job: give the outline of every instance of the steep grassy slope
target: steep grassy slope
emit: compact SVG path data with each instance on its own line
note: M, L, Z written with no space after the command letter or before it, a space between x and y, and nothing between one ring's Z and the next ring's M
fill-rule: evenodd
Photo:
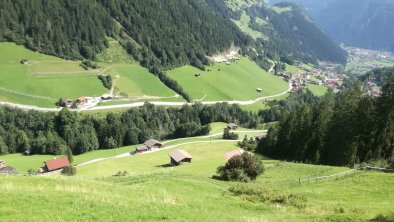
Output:
M230 65L223 63L216 64L208 68L209 71L202 71L190 66L187 66L169 71L168 75L180 83L185 90L189 93L192 99L207 101L236 100L250 100L265 96L278 94L288 90L288 84L278 77L269 74L247 58L243 58L240 60L235 62ZM263 93L256 92L256 88L263 88ZM193 75L201 73L201 77L198 78Z
M216 167L224 163L223 152L236 148L233 144L209 144L186 145L181 148L190 152L194 158L192 164L171 168L161 166L169 162L168 151L164 151L96 163L79 168L79 176L70 178L60 176L42 177L0 177L1 210L0 215L4 221L40 221L44 220L81 221L191 221L347 221L365 221L373 218L379 214L389 215L393 213L394 187L386 185L393 183L394 177L388 174L373 172L361 172L351 177L293 187L289 185L292 180L346 171L346 168L284 163L271 160L263 160L266 166L266 172L254 183L249 184L221 182L210 178L215 173ZM279 202L261 201L257 193L267 194L267 197L281 199L282 195L294 195L304 198L300 208L295 207L289 202ZM128 177L106 177L120 170L127 170L132 175ZM253 191L248 194L240 195L232 193L229 188L233 188L243 191Z
M26 49L22 46L18 46L12 43L0 43L0 64L1 68L0 75L0 100L32 105L36 105L46 107L54 107L55 102L60 98L76 98L83 95L88 96L99 96L103 94L107 91L97 77L99 71L85 71L79 66L80 62L70 61L61 59L54 57L41 54ZM23 59L28 59L28 64L23 66L20 62Z

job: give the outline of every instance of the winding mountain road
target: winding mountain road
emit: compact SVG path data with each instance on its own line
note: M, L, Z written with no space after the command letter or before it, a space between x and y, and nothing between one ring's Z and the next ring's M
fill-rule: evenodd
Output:
M261 97L253 100L243 101L201 101L202 104L207 105L212 105L218 103L223 103L245 105L251 105L256 103L262 100L269 99L282 96L290 92L292 88L290 81L289 88L285 91L281 93L274 95ZM143 106L146 102L135 102L137 103L121 104L117 105L101 106L97 106L78 109L78 111L85 111L104 110L124 108L128 108L139 107ZM57 112L61 110L61 108L43 108L35 106L19 104L7 102L1 102L0 100L0 105L8 106L26 110L33 110L47 112ZM191 105L194 103L180 102L169 102L153 101L149 103L159 106L182 106L187 104Z

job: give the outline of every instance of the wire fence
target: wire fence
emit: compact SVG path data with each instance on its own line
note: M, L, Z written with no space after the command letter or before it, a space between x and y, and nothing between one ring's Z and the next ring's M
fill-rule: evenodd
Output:
M347 171L343 172L325 176L312 177L308 178L303 178L305 179L299 178L298 180L294 180L290 182L291 187L292 186L298 186L304 184L311 184L315 183L316 184L320 182L327 181L339 180L340 179L354 176L363 171L372 170L384 172L394 172L394 170L390 169L383 168L370 166L363 166Z

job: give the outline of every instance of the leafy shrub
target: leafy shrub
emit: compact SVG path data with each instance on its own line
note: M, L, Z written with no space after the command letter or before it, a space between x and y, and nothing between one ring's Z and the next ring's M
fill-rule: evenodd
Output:
M248 141L246 134L242 142L238 142L237 146L238 145L241 148L248 151L254 151L257 145L257 142L252 138L251 137Z
M80 66L86 70L90 69L88 68L96 69L100 68L97 64L89 60L83 60L83 61Z
M230 131L228 128L225 128L223 134L223 139L230 140L238 140L239 136L238 134L231 132Z
M127 176L130 174L126 171L121 172L123 171L121 171L118 171L118 172L113 175L113 176L118 177L124 176L122 177Z
M230 181L238 181L247 182L250 180L255 180L258 176L264 172L264 168L262 162L259 160L252 154L245 152L240 156L236 156L232 158L227 162L225 166L222 166L217 169L217 173L219 174L219 178L223 180Z
M378 215L374 218L369 221L373 222L394 222L394 214L390 216L386 216L382 214L380 214Z
M75 167L71 166L67 166L63 168L61 172L62 175L68 176L72 176L76 174L77 172Z
M113 84L111 75L105 75L107 76L101 75L98 76L98 77L102 82L105 88L110 89L111 89Z

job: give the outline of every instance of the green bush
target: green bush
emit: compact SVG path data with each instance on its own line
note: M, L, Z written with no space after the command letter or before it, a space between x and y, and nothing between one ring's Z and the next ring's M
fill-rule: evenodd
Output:
M62 175L68 176L72 176L76 174L77 172L75 167L71 166L66 166L68 167L64 167L61 172Z
M230 131L228 128L225 128L223 134L223 139L228 140L238 140L239 136L238 134L231 132Z
M240 156L236 156L232 158L227 162L225 166L222 166L217 169L217 173L219 174L219 178L223 180L230 181L238 181L247 182L250 180L255 180L258 176L264 172L264 168L262 162L255 157L254 155L247 152L245 152Z

